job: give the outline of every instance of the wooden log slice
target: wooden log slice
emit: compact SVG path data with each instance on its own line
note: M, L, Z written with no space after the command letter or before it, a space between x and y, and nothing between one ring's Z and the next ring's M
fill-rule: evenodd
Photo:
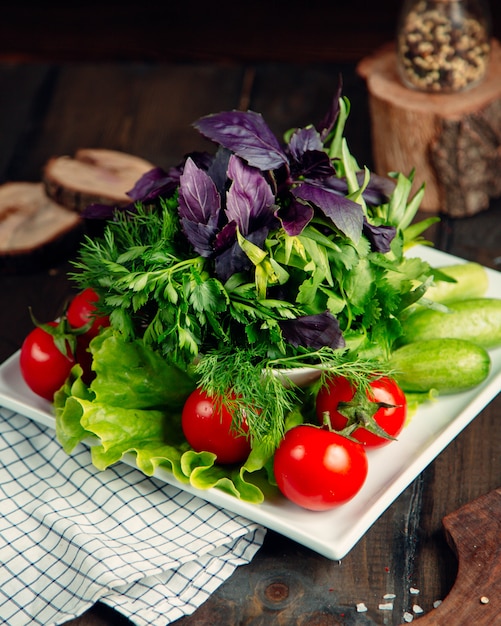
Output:
M139 157L118 151L103 149L79 149L73 157L67 156L52 157L44 166L42 176L47 195L59 204L75 211L80 212L90 204L97 203L123 207L132 201L127 194L142 175L154 168L153 164Z
M374 167L377 173L384 175L394 170L407 174L415 168L415 189L425 182L426 189L421 208L426 211L443 213L455 217L472 215L489 207L490 199L501 196L501 46L497 40L493 40L489 66L486 78L473 89L452 94L438 94L421 92L405 87L398 77L394 44L383 47L359 63L357 72L365 79L368 89L371 120Z
M45 193L43 183L21 182L8 182L0 186L0 272L5 273L21 273L35 269L40 269L57 262L66 256L70 250L74 249L84 230L80 216L52 201Z

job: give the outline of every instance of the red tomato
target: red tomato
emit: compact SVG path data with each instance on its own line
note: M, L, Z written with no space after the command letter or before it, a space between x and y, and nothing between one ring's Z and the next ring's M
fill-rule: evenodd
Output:
M83 372L82 379L86 384L90 384L95 375L91 368L92 360L92 356L89 351L89 343L99 332L100 328L109 326L110 322L108 316L99 316L95 315L97 309L96 304L99 299L98 294L91 288L86 288L74 297L67 310L66 315L69 325L73 328L77 329L88 324L92 319L93 322L89 329L83 334L76 336L76 360L81 365Z
M196 389L189 396L183 408L182 415L182 429L189 444L196 452L207 451L216 454L218 463L225 464L230 464L244 461L250 453L251 448L248 439L243 435L231 428L232 422L232 415L224 405L208 395L201 389ZM246 430L244 424L242 428Z
M316 410L319 421L323 424L324 414L328 415L331 427L335 430L341 431L347 427L353 428L350 435L368 447L378 447L386 445L399 435L405 424L407 412L407 404L405 394L393 379L386 377L377 378L370 382L369 388L365 394L356 390L345 377L336 377L331 379L319 390L316 401Z
M275 453L274 462L274 472L278 487L285 497L303 508L315 511L331 509L352 499L359 491L365 482L368 471L368 463L365 450L362 445L328 429L309 425L299 425L287 431L284 438Z
M76 362L69 348L66 355L61 352L55 344L53 336L42 328L36 326L27 336L22 345L20 355L20 367L23 378L32 391L47 400L52 401L54 394L64 383L68 377L71 369ZM48 326L57 327L56 322L50 322Z
M79 328L87 324L93 318L92 326L85 334L90 340L98 334L101 327L109 326L109 320L108 316L98 316L95 314L97 309L96 304L100 298L92 288L86 288L73 298L67 310L66 315L68 321L71 327L75 328Z

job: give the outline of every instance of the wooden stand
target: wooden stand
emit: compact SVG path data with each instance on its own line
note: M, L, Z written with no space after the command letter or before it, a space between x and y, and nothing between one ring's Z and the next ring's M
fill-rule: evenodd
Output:
M493 39L488 74L480 84L470 90L454 94L430 94L409 89L402 84L397 74L395 49L393 44L385 46L360 62L356 70L365 79L369 94L375 172L384 176L391 171L398 171L407 175L415 168L415 188L425 182L426 190L421 207L424 211L443 213L455 217L472 215L488 208L490 199L501 196L501 44Z

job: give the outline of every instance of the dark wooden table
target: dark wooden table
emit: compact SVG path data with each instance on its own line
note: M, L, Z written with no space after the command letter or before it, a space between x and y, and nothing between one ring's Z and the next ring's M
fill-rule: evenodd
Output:
M246 63L77 63L0 63L0 182L12 180L39 180L44 162L53 155L72 154L79 147L103 147L129 151L162 166L175 165L187 151L208 147L191 126L201 115L244 106L260 111L278 136L288 128L318 121L331 101L340 71L344 80L344 92L353 104L347 131L349 146L360 162L371 166L371 144L366 90L352 63ZM252 563L237 570L197 612L176 622L180 626L217 624L221 626L279 624L323 625L346 624L402 624L404 612L417 603L429 614L435 601L444 598L453 586L458 564L443 535L442 517L501 485L501 398L497 397L405 490L344 559L333 562L271 531ZM31 326L28 309L29 305L40 319L53 319L73 289L66 277L69 258L63 258L58 264L19 275L0 275L0 362L17 350ZM445 220L426 234L442 249L497 269L501 260L501 204L497 202L487 211L465 220ZM100 604L71 624L99 626L129 623ZM395 593L393 612L377 609L386 593ZM356 613L355 604L363 601L369 609L367 613ZM419 589L419 596L412 596L409 588Z

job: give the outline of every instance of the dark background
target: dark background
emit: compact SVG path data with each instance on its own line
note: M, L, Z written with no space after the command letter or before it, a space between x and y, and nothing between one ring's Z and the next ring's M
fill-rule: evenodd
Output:
M167 0L162 1L140 0L136 2L69 2L62 4L51 2L13 2L0 9L0 58L13 60L52 59L68 61L102 60L179 61L196 61L205 60L227 62L258 61L262 60L304 62L327 61L356 61L394 37L397 18L403 0L380 0L374 3L362 0L276 0L241 1ZM494 37L501 38L501 1L490 0Z

